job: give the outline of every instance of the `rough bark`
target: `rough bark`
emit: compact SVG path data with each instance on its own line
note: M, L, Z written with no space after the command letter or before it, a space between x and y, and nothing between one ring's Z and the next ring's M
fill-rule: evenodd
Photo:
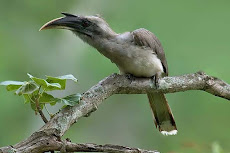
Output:
M166 77L159 80L159 88L156 89L154 83L151 79L147 78L132 78L132 81L125 76L114 74L104 79L84 93L83 94L82 99L79 104L72 107L67 107L59 112L47 123L38 131L34 133L27 139L13 146L9 146L0 148L0 153L14 152L21 153L30 153L43 152L53 150L58 150L63 152L67 151L90 152L90 151L97 152L97 151L102 152L157 152L155 151L148 151L135 148L131 148L122 146L112 145L81 144L76 144L62 141L61 138L71 125L77 122L82 116L87 116L97 109L98 106L107 98L115 94L144 94L148 92L156 92L160 91L164 93L169 93L185 91L190 90L202 90L214 95L220 97L230 100L230 85L219 79L211 76L209 76L202 72L196 72L198 73L184 75L180 76L170 77Z

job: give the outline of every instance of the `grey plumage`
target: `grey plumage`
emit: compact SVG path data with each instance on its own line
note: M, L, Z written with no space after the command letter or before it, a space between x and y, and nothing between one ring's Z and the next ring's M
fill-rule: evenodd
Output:
M126 32L122 34L118 34L113 31L109 26L105 20L100 17L96 16L78 16L64 13L65 17L56 19L51 21L44 25L41 29L58 28L71 30L84 41L98 50L102 54L116 64L119 69L121 74L131 74L137 77L151 77L155 76L157 82L160 77L168 76L168 67L163 48L160 42L156 36L151 32L143 28L135 30L131 32ZM155 124L163 134L167 135L176 134L177 132L176 126L171 110L165 97L163 93L148 93L149 102L154 116Z
M158 127L160 131L164 133L165 130L166 132L165 134L169 134L171 133L166 133L168 132L177 130L173 115L166 99L163 93L157 92L159 93L147 93L148 97L151 109L152 109L153 114L156 127ZM151 32L145 29L141 28L134 31L132 33L134 36L134 41L137 45L151 48L153 52L154 55L155 53L160 60L163 67L163 72L160 72L160 75L167 76L168 76L168 67L163 48L158 38ZM154 75L159 75L157 74L156 74ZM157 77L162 77L160 76L159 76Z
M160 41L159 40L153 33L143 28L133 31L132 34L134 35L134 39L137 45L149 47L152 49L153 53L157 55L157 56L160 60L163 66L165 75L168 76L168 67L167 62L166 60L164 51Z

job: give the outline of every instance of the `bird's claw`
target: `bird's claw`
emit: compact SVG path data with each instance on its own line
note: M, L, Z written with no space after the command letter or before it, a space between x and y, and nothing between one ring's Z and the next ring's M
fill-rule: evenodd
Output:
M125 77L132 82L134 79L135 81L135 77L131 74L125 74Z

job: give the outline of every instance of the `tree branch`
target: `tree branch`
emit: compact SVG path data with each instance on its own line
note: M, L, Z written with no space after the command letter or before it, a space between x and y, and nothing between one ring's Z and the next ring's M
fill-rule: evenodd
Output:
M160 153L156 151L150 151L137 148L133 148L117 145L105 144L107 145L99 145L90 143L84 144L79 144L73 143L66 141L67 140L62 141L55 136L50 133L56 133L56 131L52 131L46 130L44 131L36 132L28 139L19 145L11 146L0 148L0 153L5 153L12 152L16 151L22 153L39 153L52 150L53 151L60 151L64 153L69 152L99 152L120 153Z
M51 145L52 140L63 142L60 139L69 128L73 124L77 122L82 116L87 116L91 113L96 110L98 106L107 98L115 94L144 94L148 92L158 92L171 93L184 91L191 90L202 90L214 95L220 97L230 100L230 85L219 79L214 77L209 76L202 72L197 72L197 73L180 76L172 77L166 77L159 80L159 87L157 90L151 79L147 78L135 78L134 80L130 80L123 76L116 74L114 74L104 79L84 93L82 99L79 104L72 107L67 107L63 109L58 113L47 123L37 132L33 134L27 139L13 146L7 148L12 148L19 152L28 153L32 153L36 151L42 151L57 150ZM39 133L43 133L39 139L36 139L35 135ZM48 144L43 144L41 140L47 140ZM32 140L33 144L39 143L39 145L30 146ZM120 147L120 152L124 152L124 148ZM0 148L0 153L3 149L5 148Z
M71 152L80 152L78 151L85 152L104 152L119 153L123 152L124 153L159 153L156 151L150 151L137 148L133 148L117 145L106 144L106 145L89 144L79 144L69 143L69 141L66 145L66 151Z

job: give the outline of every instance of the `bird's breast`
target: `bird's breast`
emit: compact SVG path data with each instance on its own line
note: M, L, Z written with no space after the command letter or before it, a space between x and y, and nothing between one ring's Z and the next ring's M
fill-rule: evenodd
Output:
M128 54L124 55L122 60L118 60L118 64L117 64L121 72L126 73L128 73L138 77L150 77L154 75L158 72L163 72L163 67L159 58L154 54L152 50L148 49L144 49L139 47L134 47L129 47L128 48L125 52Z
M98 50L105 56L118 66L119 69L122 74L127 74L125 73L131 74L137 77L150 77L154 75L158 72L162 72L163 74L163 68L162 64L160 60L153 51L149 48L140 47L133 44L127 43L121 43L113 42L109 41L109 42L103 44Z

